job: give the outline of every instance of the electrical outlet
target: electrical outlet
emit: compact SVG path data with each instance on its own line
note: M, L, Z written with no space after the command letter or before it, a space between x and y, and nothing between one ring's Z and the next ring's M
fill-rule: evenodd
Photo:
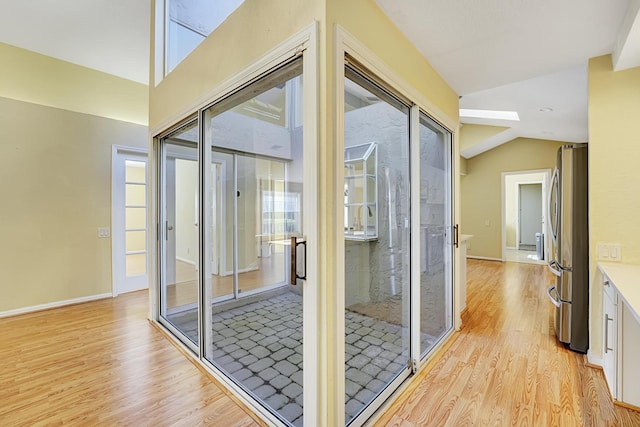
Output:
M106 238L110 237L110 231L109 227L99 227L98 230L98 237L101 238Z
M487 219L486 219L484 223L484 224L486 227L490 227L491 225L491 220Z

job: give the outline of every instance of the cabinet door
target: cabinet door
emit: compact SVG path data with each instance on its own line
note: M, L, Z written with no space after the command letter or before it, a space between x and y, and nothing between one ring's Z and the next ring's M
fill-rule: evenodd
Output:
M619 364L618 388L620 392L618 399L623 402L640 408L640 384L638 380L640 377L640 363L637 358L640 353L640 324L633 315L626 303L620 301L618 309L619 316L618 319L618 324L620 340L618 342Z
M605 377L613 398L617 399L617 373L616 344L617 335L615 290L612 289L606 277L603 288L603 365Z

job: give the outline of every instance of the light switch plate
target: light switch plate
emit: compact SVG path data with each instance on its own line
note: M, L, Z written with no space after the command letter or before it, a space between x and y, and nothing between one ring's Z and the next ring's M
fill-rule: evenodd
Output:
M597 254L597 259L604 261L621 261L621 244L602 243L598 243L596 248Z
M98 230L98 237L101 238L106 238L110 237L110 231L109 227L99 227Z

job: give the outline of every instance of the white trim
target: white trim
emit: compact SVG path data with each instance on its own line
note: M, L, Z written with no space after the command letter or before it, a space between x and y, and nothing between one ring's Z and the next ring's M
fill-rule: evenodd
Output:
M590 349L587 352L587 361L588 363L596 366L602 367L604 366L604 362L603 358L594 356Z
M119 158L120 155L130 154L146 158L145 184L147 205L145 207L147 210L146 222L148 219L148 206L150 194L148 184L149 170L149 163L148 152L146 148L134 147L112 144L111 173L111 216L110 221L111 233L111 277L112 295L117 296L118 294L148 288L149 282L147 278L147 286L142 288L136 287L130 289L123 283L121 284L125 292L118 292L118 281L123 271L126 280L126 260L124 265L119 253L125 253L125 242L118 238L117 235L120 226L125 227L124 223L120 223L118 212L118 205L117 200L122 199L124 205L125 203L118 191L119 185L121 184L120 177L123 177L122 182L126 183L124 176L124 162L120 165ZM149 277L149 262L148 239L145 242L147 246L145 251L147 254L146 273L140 276ZM148 238L149 231L148 221L147 226L144 230Z
M176 256L176 260L180 261L193 266L197 267L198 263L196 261L187 259L185 258Z
M531 174L543 174L543 181L521 181L524 183L542 183L542 206L543 226L542 230L544 237L544 253L545 261L549 257L549 247L547 235L548 222L549 220L547 213L547 201L548 186L550 185L551 169L536 169L534 170L506 171L501 172L501 257L501 261L506 262L506 250L511 247L507 247L506 228L506 180L507 176ZM516 218L516 247L513 249L519 249L519 243L518 239L519 233L519 218ZM519 208L519 200L518 205Z
M99 294L88 296L65 300L38 305L3 311L0 312L0 318L10 317L14 316L56 308L82 303L113 297L112 293L102 293L104 294Z
M505 261L499 258L487 257L471 255L467 255L467 259L474 259L492 261L505 262Z
M390 85L402 95L410 100L418 106L423 111L434 120L438 122L453 134L458 131L458 124L455 120L444 113L440 108L418 91L401 77L389 66L379 58L376 54L363 44L340 25L336 24L336 32L337 54L343 57L336 66L342 65L344 68L344 55L346 52L371 71L375 72L375 75Z
M174 128L175 124L184 121L184 117L191 117L195 111L206 109L213 102L232 92L239 87L264 73L276 68L284 61L297 55L311 47L311 39L316 36L318 23L314 22L291 37L287 39L241 71L215 87L164 120L150 128L150 134L156 136L168 129Z
M420 126L420 111L418 105L413 105L410 111L410 132L409 153L410 169L410 205L411 231L418 230L418 233L410 233L410 252L413 256L410 262L410 297L409 301L410 307L410 357L412 361L412 370L413 374L419 364L421 352L420 334L421 298L415 298L421 291L421 221L421 199L420 195L421 185Z

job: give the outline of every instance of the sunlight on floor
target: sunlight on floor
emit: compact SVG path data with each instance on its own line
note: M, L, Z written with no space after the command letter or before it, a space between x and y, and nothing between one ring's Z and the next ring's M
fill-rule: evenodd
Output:
M531 251L511 249L506 249L506 261L509 262L525 263L534 264L545 264L545 260L539 260L536 255L536 251Z

